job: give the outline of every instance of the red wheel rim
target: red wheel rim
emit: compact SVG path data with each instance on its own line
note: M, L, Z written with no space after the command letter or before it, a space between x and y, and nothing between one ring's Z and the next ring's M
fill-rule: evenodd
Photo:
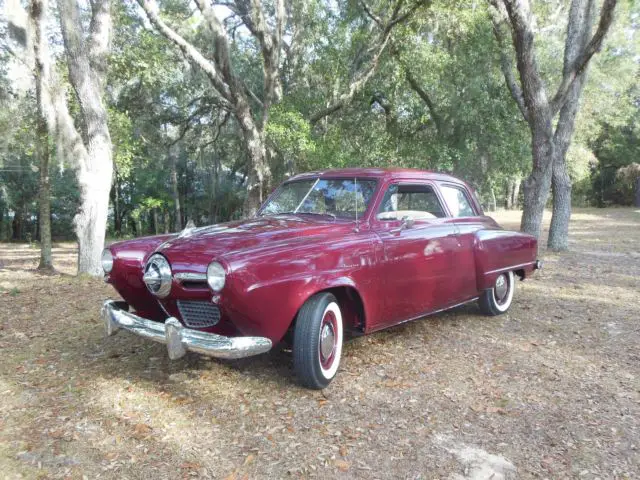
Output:
M331 311L327 311L322 320L320 327L318 349L318 353L321 366L324 370L328 370L332 365L335 359L336 351L338 326L335 314Z

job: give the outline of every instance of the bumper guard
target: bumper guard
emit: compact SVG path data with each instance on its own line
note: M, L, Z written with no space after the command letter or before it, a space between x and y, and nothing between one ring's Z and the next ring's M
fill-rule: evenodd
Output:
M173 360L181 358L189 351L217 358L236 359L256 355L269 351L273 347L270 339L263 337L227 337L211 333L203 332L184 327L176 318L170 317L163 323L149 320L128 312L126 303L108 300L102 305L101 314L107 336L114 335L121 329L153 341L166 344L169 357Z

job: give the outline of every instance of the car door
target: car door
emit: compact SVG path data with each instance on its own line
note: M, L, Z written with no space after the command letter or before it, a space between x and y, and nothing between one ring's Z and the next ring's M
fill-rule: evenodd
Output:
M456 303L467 300L478 294L476 274L476 267L474 249L475 235L478 230L486 226L486 217L481 216L481 212L473 201L467 189L462 185L447 183L439 183L439 188L448 210L457 228L459 247L453 259L455 270L455 274L451 279L453 290L456 294Z
M382 241L383 247L382 271L385 299L380 325L373 326L373 329L382 328L445 307L450 303L452 295L450 277L458 242L457 230L454 222L447 214L435 187L431 182L419 181L397 182L389 184L381 202L372 219L372 228ZM408 227L406 219L414 224Z

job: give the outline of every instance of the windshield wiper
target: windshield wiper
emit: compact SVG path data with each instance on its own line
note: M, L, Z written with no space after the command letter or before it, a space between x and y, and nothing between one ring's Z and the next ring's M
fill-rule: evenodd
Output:
M338 218L337 217L335 214L328 212L321 213L319 212L295 212L295 214L307 214L314 215L329 216L333 218L334 219Z
M317 212L302 212L290 211L286 211L284 212L280 212L272 214L270 215L305 215L303 214L312 215L329 216L336 220L337 216L335 214L328 212L323 213Z

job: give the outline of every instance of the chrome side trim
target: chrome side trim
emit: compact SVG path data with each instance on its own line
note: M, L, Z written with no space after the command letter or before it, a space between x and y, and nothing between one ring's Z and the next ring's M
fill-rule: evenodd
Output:
M174 274L174 278L176 281L181 283L186 281L201 282L207 282L207 275L204 273L200 273L182 272Z
M181 358L188 350L205 355L219 358L236 359L255 355L269 351L273 347L270 339L263 337L227 337L215 334L190 329L183 326L176 318L170 317L164 323L149 320L128 312L115 302L107 299L102 306L101 313L107 336L113 335L122 329L155 342L166 344L169 356L172 360Z
M484 275L487 275L496 273L500 273L508 271L512 271L520 268L528 266L535 265L536 261L531 261L533 262L526 262L526 263L509 266L485 272L484 271Z

